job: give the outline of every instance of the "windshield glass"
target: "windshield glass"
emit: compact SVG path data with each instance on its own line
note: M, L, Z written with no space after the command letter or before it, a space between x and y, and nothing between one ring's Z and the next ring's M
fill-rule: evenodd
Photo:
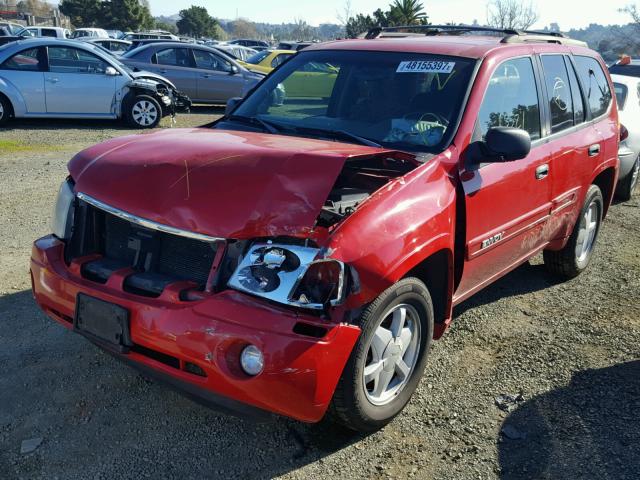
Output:
M463 101L474 65L474 60L464 58L412 53L355 51L311 51L298 54L265 80L233 113L234 116L249 117L272 125L281 133L308 135L312 131L316 133L311 136L323 136L321 131L354 135L389 148L413 151L435 152L443 149L449 130L453 128Z

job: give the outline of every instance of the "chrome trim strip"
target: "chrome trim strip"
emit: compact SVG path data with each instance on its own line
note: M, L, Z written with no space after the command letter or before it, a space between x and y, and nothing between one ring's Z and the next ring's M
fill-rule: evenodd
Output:
M180 229L148 220L110 206L88 195L81 192L76 193L77 198L99 209L116 216L122 219L149 229L201 241L213 243L214 242L224 242L225 238L214 237L198 233Z

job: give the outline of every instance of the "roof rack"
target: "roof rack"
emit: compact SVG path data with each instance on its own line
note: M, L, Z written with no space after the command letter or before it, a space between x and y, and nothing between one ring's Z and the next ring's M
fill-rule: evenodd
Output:
M585 42L580 41L569 38L560 32L549 32L530 30L524 30L508 29L468 25L407 25L403 26L383 27L375 27L369 30L364 38L367 39L374 39L383 36L400 36L423 35L427 36L450 35L461 35L475 32L487 34L497 34L497 36L503 36L500 43L523 43L528 42L551 43L586 46Z

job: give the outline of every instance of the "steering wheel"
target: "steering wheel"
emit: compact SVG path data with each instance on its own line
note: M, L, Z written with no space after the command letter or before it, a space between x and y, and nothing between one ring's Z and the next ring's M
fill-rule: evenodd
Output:
M410 119L415 116L417 118L417 122L423 121L428 118L436 119L436 122L445 127L447 127L449 123L448 119L441 115L433 112L411 112L403 116L404 119Z

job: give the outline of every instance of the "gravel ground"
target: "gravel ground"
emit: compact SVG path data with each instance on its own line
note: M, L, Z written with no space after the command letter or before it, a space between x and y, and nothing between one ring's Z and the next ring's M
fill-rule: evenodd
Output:
M640 288L640 198L613 206L601 235L595 260L587 273L568 283L558 283L546 273L538 257L458 307L452 329L434 345L423 381L405 412L384 430L363 438L327 424L306 425L284 419L268 424L255 424L214 412L144 378L44 316L34 304L29 289L28 261L31 241L49 232L49 218L57 187L66 174L65 164L77 150L109 137L130 133L115 123L19 122L0 132L0 460L0 478L50 479L101 478L401 478L476 479L636 479L640 477L640 318L637 293ZM203 109L178 118L179 127L209 122L219 110ZM32 440L32 453L20 453L24 440Z

